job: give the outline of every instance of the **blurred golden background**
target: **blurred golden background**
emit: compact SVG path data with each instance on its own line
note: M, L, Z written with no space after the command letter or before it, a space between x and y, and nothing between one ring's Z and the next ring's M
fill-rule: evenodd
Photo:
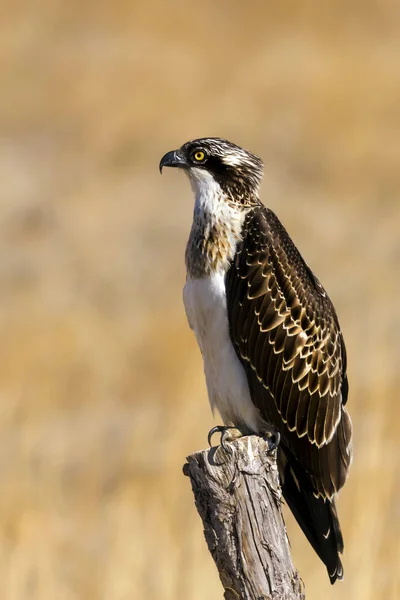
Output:
M261 155L267 165L261 198L279 215L337 307L349 354L350 408L355 430L355 460L338 505L345 541L345 581L331 587L325 570L291 517L286 514L294 561L301 573L309 599L400 599L400 484L399 480L400 192L400 4L395 0L305 2L177 1L12 0L4 1L0 29L0 300L0 397L0 596L2 600L209 600L222 598L222 588L204 540L188 481L180 471L186 455L206 446L206 433L215 422L209 411L199 350L186 322L181 296L184 279L184 249L193 213L189 183L174 170L158 176L160 156L191 138L210 135L225 137Z

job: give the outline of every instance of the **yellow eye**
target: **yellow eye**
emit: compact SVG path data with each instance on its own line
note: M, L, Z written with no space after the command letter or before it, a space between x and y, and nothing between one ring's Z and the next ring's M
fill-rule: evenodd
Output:
M205 158L205 153L202 151L198 151L194 153L194 159L199 162L203 161Z

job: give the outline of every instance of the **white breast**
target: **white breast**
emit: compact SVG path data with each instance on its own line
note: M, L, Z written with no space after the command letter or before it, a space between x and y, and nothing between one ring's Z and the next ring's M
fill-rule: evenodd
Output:
M230 339L225 290L225 275L221 273L216 273L210 276L199 279L188 279L184 288L184 302L187 316L191 327L194 331L203 357L206 380L209 398L212 410L216 407L226 425L246 426L250 431L258 432L262 431L262 420L251 399L245 371L237 356Z

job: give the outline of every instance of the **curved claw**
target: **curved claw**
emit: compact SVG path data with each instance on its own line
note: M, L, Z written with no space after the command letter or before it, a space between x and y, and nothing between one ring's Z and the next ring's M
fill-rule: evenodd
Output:
M221 445L225 452L226 452L231 455L233 455L233 451L231 447L227 444L227 440L226 439L228 430L227 428L222 432L221 439Z
M223 435L227 428L224 426L218 425L216 426L215 426L209 431L207 439L210 447L212 446L212 438L215 433L220 433L223 437ZM223 441L221 437L221 439L221 444Z
M279 445L281 438L281 437L280 433L276 430L274 432L269 434L268 437L268 453L272 453L275 449L276 450Z

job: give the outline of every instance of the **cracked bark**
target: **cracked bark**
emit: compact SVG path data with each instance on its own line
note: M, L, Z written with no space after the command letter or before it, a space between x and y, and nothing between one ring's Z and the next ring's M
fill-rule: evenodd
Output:
M292 562L286 530L281 510L281 496L275 454L269 456L267 442L258 436L242 437L229 444L233 451L231 455L219 447L198 452L188 457L183 469L185 475L190 477L197 509L202 519L208 548L217 566L220 578L225 590L224 600L304 600L304 590L299 576Z

